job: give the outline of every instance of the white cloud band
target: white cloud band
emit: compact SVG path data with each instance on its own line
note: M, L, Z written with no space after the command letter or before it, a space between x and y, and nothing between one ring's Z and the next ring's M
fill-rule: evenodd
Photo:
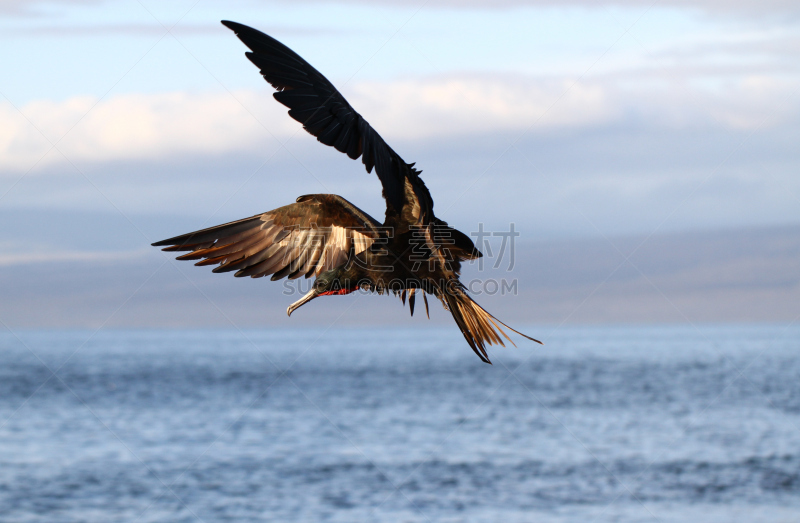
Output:
M663 78L659 72L645 82L606 76L578 82L569 78L544 80L519 77L455 76L357 84L345 93L353 105L387 139L434 139L528 129L538 130L591 127L636 121L671 127L710 125L737 128L755 128L797 118L798 101L789 96L796 88L795 82L770 76L745 75L718 85L691 88ZM64 161L63 155L51 149L53 143L72 162L102 162L118 160L154 159L184 155L212 155L269 148L299 131L299 125L288 117L283 106L273 101L267 89L258 91L221 92L198 94L181 93L120 95L99 101L90 97L74 97L63 101L39 100L16 109L8 103L0 104L0 170L17 172Z

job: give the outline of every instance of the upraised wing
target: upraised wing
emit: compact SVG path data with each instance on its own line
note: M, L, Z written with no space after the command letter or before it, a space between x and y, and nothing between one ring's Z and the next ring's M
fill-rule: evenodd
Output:
M167 246L164 251L192 251L176 258L180 260L200 260L196 265L218 265L212 272L236 271L236 277L250 276L254 278L272 275L271 279L309 277L334 268L346 262L349 256L363 252L380 236L380 224L370 216L339 196L326 194L300 196L295 203L258 215L153 243L152 246Z
M331 146L356 160L360 155L368 173L374 167L383 187L383 195L387 202L386 225L394 226L401 232L410 225L427 224L433 219L433 204L430 194L413 165L405 163L324 76L293 51L273 38L253 28L235 22L221 21L224 25L232 30L251 51L245 54L259 69L262 75L278 92L274 93L274 98L290 109L289 115L302 124L305 129L322 143Z

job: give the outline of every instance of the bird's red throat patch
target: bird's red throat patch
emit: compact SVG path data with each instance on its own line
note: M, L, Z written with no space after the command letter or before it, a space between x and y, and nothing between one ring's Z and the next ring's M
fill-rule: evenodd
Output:
M345 288L343 289L328 291L321 293L317 296L345 295L354 292L356 288L350 289Z

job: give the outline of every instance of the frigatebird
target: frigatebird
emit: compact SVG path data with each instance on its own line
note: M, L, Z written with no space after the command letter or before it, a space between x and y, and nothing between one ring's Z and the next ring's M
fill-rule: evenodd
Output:
M320 142L363 162L368 173L374 169L382 185L386 208L383 225L341 196L330 194L312 194L301 196L294 203L261 214L156 242L152 246L167 246L163 251L192 251L176 258L180 260L200 260L196 265L217 265L212 272L235 272L235 276L257 278L272 274L271 280L317 276L311 290L287 309L288 314L317 297L348 294L359 289L399 295L404 305L407 297L412 317L417 293L422 294L429 318L427 294L435 296L451 314L469 345L482 361L491 364L484 345L503 344L500 334L513 344L501 325L532 341L540 342L510 327L493 316L471 299L459 277L462 262L483 256L469 237L434 216L432 198L413 163L409 165L395 152L324 76L293 51L273 38L253 28L230 21L221 21L251 50L245 55L275 89L274 98L289 109L288 114Z

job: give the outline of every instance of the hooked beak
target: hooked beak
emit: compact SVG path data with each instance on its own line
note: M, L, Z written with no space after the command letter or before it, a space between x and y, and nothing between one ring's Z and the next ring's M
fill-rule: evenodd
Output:
M290 305L287 309L288 316L291 316L292 312L293 312L298 308L308 302L317 297L319 294L316 290L312 288L308 293L299 300Z

